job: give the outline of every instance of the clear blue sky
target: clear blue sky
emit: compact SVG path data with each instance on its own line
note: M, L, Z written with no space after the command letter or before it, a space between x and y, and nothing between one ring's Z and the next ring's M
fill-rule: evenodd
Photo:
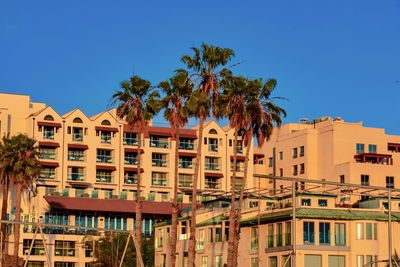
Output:
M322 0L238 1L132 1L75 0L65 1L0 0L0 92L30 94L33 100L48 103L62 113L80 106L89 116L105 109L110 97L121 81L135 73L155 83L169 77L175 69L182 66L179 61L181 55L189 52L189 47L203 42L235 49L237 56L235 61L245 61L234 72L250 77L276 78L278 82L277 95L288 97L290 101L281 103L289 113L286 122L293 122L302 117L313 118L325 115L340 116L349 121L364 121L364 125L383 127L390 133L400 134L400 117L399 113L400 93L400 73L400 0L342 0L326 1Z

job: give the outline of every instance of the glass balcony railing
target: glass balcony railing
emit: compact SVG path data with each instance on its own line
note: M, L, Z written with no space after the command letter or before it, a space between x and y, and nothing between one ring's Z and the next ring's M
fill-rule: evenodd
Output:
M180 142L179 145L179 149L184 150L194 150L195 148L195 146L193 142Z
M71 161L84 161L84 154L82 153L68 153L68 160Z
M72 181L85 181L85 177L84 174L80 173L70 173L67 178L67 180Z
M152 166L159 167L167 167L167 160L159 159L152 159Z
M124 137L123 144L124 142L124 145L132 146L136 146L138 145L138 141L137 138L134 138Z
M55 140L54 139L54 131L44 131L43 134L43 139Z
M56 158L56 154L55 152L45 151L41 151L40 154L40 159L46 159L55 160Z
M83 134L81 133L74 133L72 136L72 140L75 141L82 142L83 140Z
M101 138L101 143L107 144L111 144L111 135L102 135Z
M179 161L179 168L191 169L193 168L193 164L192 161Z
M55 179L55 171L53 170L50 171L45 169L43 170L42 171L39 176L39 179Z
M167 148L169 148L169 144L168 140L150 140L150 147Z
M111 156L107 155L97 155L97 162L100 163L113 163L113 158Z
M179 187L187 188L191 188L192 186L192 181L179 181Z
M136 184L137 182L137 177L129 176L127 177L125 177L124 180L124 184Z
M113 181L112 176L110 175L96 175L96 182L108 183L112 183Z
M214 152L218 152L218 144L209 144L208 146L208 150Z
M205 169L208 170L212 170L216 171L220 170L220 167L218 163L206 163L205 165Z
M152 185L155 186L167 186L167 180L164 178L152 178Z
M137 165L137 157L131 157L125 156L125 164L130 165Z

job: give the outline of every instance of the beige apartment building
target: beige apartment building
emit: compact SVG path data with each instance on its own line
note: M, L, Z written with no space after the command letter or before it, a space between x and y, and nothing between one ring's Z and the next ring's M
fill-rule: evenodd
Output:
M108 110L89 117L77 108L65 114L58 114L52 107L42 103L32 102L28 96L2 93L0 97L0 136L23 133L37 140L41 155L40 160L43 170L33 190L27 193L31 197L23 199L23 218L32 222L41 221L45 223L74 225L82 227L103 228L107 230L134 230L134 202L136 191L137 170L142 172L142 194L145 198L144 207L143 231L146 236L152 235L154 222L169 219L171 212L170 202L172 195L175 157L179 157L179 199L183 206L191 201L192 179L197 146L202 146L200 176L198 185L201 200L212 199L230 190L230 180L233 169L233 147L234 131L228 127L220 127L214 120L205 123L203 140L198 140L196 128L181 130L179 143L176 141L170 128L149 125L145 128L140 151L138 149L138 132L117 117L114 110ZM63 256L63 261L69 262L68 266L80 266L89 260L82 255L88 255L79 243L86 231L82 230L69 232L66 238L65 232L45 229L46 233L51 234L53 242L51 253L55 266L64 266L58 257ZM245 147L238 141L237 184L241 186L243 171ZM20 249L21 256L25 253L33 234L25 228L22 237L24 245ZM34 250L37 255L33 255L34 266L42 266L45 260L43 248ZM14 202L11 195L8 216L12 218ZM253 177L253 161L249 160L249 177ZM67 252L60 252L60 246L69 248ZM137 169L137 161L140 156L141 170ZM253 180L249 179L247 187L252 187ZM175 156L175 146L179 146L179 153ZM250 148L251 160L254 148ZM82 256L78 263L77 255ZM34 246L40 246L40 242Z

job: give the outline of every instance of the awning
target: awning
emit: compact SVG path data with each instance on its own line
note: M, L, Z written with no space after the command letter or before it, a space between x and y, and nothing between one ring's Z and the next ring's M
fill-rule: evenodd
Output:
M244 156L237 155L237 160L243 161L247 158ZM232 159L230 160L234 160L234 156L229 157Z
M84 150L88 149L88 146L83 144L68 144L68 148L80 149L84 149Z
M116 167L114 166L98 165L96 165L96 169L101 170L103 170L116 171Z
M221 178L225 176L221 173L214 173L206 172L205 175L205 177L210 177Z
M104 212L123 213L127 213L134 214L135 210L136 202L132 200L99 199L89 198L76 198L72 197L52 196L44 196L45 200L49 203L50 207L55 210L68 210L81 211ZM170 216L172 212L172 204L169 202L164 202L142 201L142 210L143 214L166 215ZM181 206L187 206L186 204Z
M114 127L97 126L96 126L95 129L97 131L105 131L114 132L118 132L118 128Z
M137 172L137 168L133 167L125 167L124 170L126 172ZM144 169L142 168L140 168L140 172L143 173L144 171Z
M192 157L196 157L197 153L193 152L184 152L178 151L178 155L181 156Z
M123 131L125 132L129 132L138 133L139 131L137 127L133 127L127 124L124 124L123 127Z
M42 166L55 167L59 167L59 163L57 162L48 162L40 161L40 163Z
M85 187L87 187L91 185L91 183L85 181L81 181L67 180L66 182L72 185L80 186Z
M61 123L49 122L42 122L38 121L38 126L44 126L55 127L59 128L61 127Z
M138 149L136 148L124 148L125 153L126 152L130 152L137 153L138 151ZM144 151L143 149L140 149L140 152L141 154L145 152Z
M197 132L196 130L188 129L183 129L179 130L179 137L182 138L196 139L198 138L197 136Z
M59 143L55 142L43 141L39 141L39 146L54 147L60 147Z

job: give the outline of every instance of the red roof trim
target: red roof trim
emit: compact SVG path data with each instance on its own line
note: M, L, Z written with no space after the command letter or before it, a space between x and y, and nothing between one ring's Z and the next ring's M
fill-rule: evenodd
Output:
M138 149L136 148L124 148L124 151L127 152L133 152L137 153L138 151ZM140 153L144 153L144 150L142 149L140 149Z
M225 176L221 173L210 173L206 172L205 175L207 177L212 177L221 178Z
M43 166L55 167L59 167L59 163L57 162L46 162L40 161L40 164Z
M38 121L38 126L44 126L55 127L59 128L61 127L61 123L49 122L44 122Z
M125 172L129 171L130 172L137 172L137 168L133 167L125 167L124 170ZM143 173L144 171L144 169L142 168L140 168L140 172Z
M95 130L98 131L104 131L117 132L119 131L118 128L114 127L97 126L96 126L95 125Z
M68 148L84 149L84 150L88 149L88 146L83 144L68 144Z
M96 169L103 170L105 170L116 171L116 167L114 166L97 165L96 165Z
M197 156L197 153L193 152L184 152L178 151L178 155L180 156L195 157Z
M39 146L55 147L60 147L59 143L55 142L41 141L39 141Z

